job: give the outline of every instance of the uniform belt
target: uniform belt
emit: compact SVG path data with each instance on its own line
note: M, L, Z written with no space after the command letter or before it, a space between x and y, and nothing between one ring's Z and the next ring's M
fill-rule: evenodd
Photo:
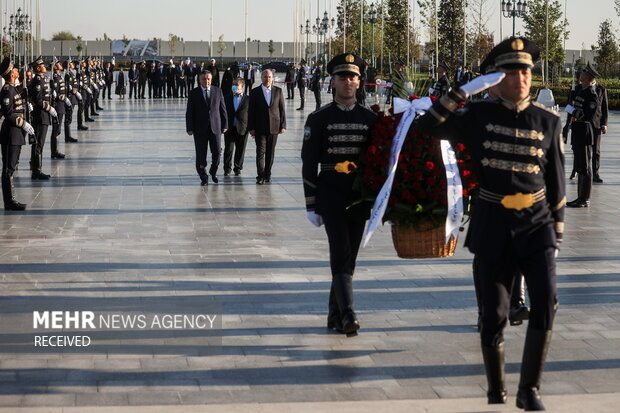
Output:
M339 173L343 173L348 174L356 171L358 167L354 162L350 161L344 161L337 163L321 163L321 171L335 171Z
M511 195L498 194L480 187L479 198L489 202L499 204L508 209L514 209L518 211L530 207L536 203L546 199L544 187L541 189L533 193L518 193Z

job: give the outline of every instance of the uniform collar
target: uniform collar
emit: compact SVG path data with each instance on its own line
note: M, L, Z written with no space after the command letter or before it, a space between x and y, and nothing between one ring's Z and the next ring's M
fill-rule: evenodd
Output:
M499 98L502 105L509 109L518 113L519 113L526 109L531 104L530 97L528 96L520 102L516 103L513 102L505 99L502 97Z
M335 101L334 101L337 107L341 110L347 112L353 110L355 107L357 102L354 102L350 104L345 104Z

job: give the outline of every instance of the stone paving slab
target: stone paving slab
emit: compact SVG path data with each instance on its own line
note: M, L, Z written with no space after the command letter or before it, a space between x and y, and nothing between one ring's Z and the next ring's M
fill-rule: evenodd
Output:
M356 303L362 325L359 337L347 338L324 329L330 278L325 232L306 222L300 171L300 151L304 115L288 100L287 133L279 138L272 185L254 185L254 145L250 139L242 177L220 178L220 184L200 188L194 169L192 140L184 133L184 100L104 102L106 109L87 132L80 132L78 144L61 144L69 159L51 162L47 146L43 168L54 176L48 183L30 181L26 150L16 180L18 199L29 204L26 213L0 213L0 298L53 296L63 303L87 296L94 304L121 297L128 304L147 297L197 297L221 303L223 314L222 346L220 352L206 355L178 347L168 354L158 354L166 339L155 335L146 346L117 354L83 354L0 353L0 412L113 412L272 411L373 411L472 412L513 411L525 326L506 329L508 405L491 408L485 404L486 383L475 327L476 312L471 273L471 254L459 246L454 257L432 260L401 260L394 254L388 226L377 231L368 248L361 250L354 283ZM594 186L591 208L567 211L565 240L558 262L559 310L541 391L550 411L615 412L620 401L620 265L620 114L610 115L610 134L603 137L602 176L606 183ZM575 184L567 183L568 199L575 198ZM568 170L573 159L567 152Z

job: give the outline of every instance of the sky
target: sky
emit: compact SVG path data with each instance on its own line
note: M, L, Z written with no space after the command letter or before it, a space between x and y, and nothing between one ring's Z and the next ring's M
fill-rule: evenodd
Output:
M226 41L242 41L245 37L245 3L248 3L248 37L265 41L292 41L296 30L294 21L295 5L303 5L307 17L316 18L317 1L321 14L326 10L334 17L338 0L40 0L42 12L42 36L48 39L57 31L69 30L87 40L103 37L103 33L114 39L125 35L130 38L147 39L155 37L166 39L171 32L186 40L211 40L211 7L213 10L213 41L223 34ZM620 20L614 10L613 0L559 0L563 5L566 1L569 23L570 37L567 41L567 48L572 49L588 48L596 42L599 24L607 18L611 18L617 31L620 26ZM490 17L487 27L495 33L495 40L499 40L500 0L488 0ZM504 36L512 29L512 19L503 19ZM418 5L414 6L414 21L418 21L415 11ZM517 19L517 32L522 28ZM24 0L8 0L20 3ZM416 0L409 0L412 5ZM4 5L7 0L1 0Z

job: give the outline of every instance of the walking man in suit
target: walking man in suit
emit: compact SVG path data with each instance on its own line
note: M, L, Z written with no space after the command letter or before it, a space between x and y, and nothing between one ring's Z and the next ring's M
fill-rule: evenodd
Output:
M224 176L229 176L232 163L235 176L239 176L243 167L245 149L247 141L248 131L248 119L249 97L244 95L245 84L242 78L238 77L233 80L232 93L225 96L225 101L230 127L225 134L224 165ZM234 164L233 161L233 150L234 152Z
M191 91L188 100L186 114L186 128L187 134L194 137L196 156L196 169L201 181L202 186L209 184L206 172L207 160L207 149L209 146L212 156L212 164L209 172L214 183L218 182L216 175L219 164L221 145L221 134L226 132L228 128L228 120L223 96L221 90L216 86L211 86L212 74L205 70L199 77L200 86Z
M250 135L255 139L256 147L257 176L256 181L258 185L271 182L271 171L273 163L278 134L284 134L286 127L285 110L283 94L281 88L272 85L273 81L273 72L268 69L262 71L261 76L262 85L250 91L250 97L248 119L248 127Z

